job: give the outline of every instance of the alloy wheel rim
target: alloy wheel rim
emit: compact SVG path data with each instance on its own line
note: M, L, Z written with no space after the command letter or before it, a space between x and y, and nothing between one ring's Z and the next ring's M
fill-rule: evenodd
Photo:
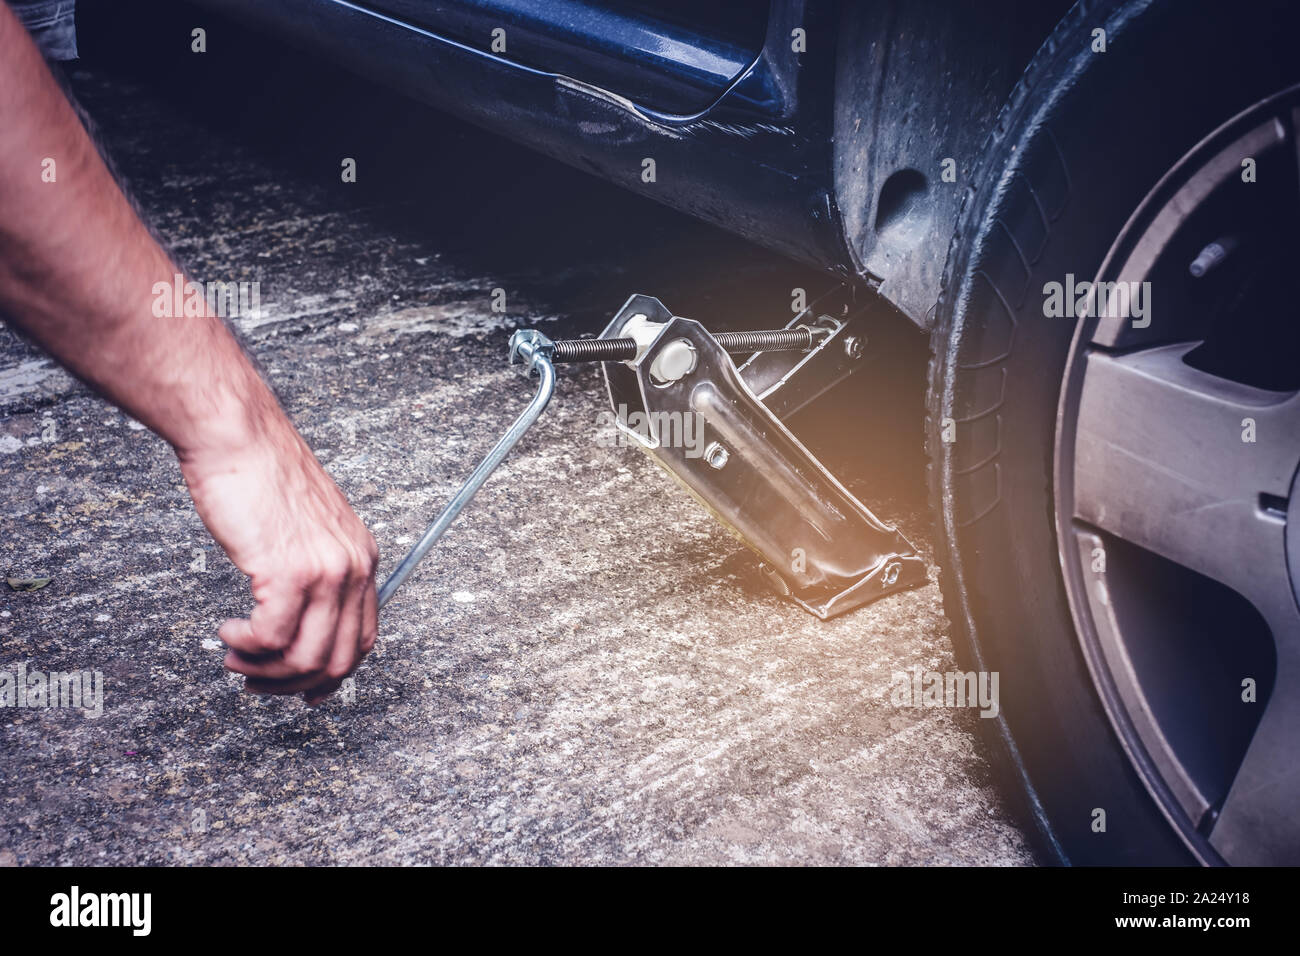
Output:
M1082 649L1105 710L1135 770L1192 852L1206 863L1294 862L1300 845L1300 819L1288 820L1300 795L1300 776L1288 758L1300 731L1300 382L1294 335L1284 323L1300 324L1287 300L1285 264L1299 261L1300 153L1300 86L1262 101L1224 125L1181 159L1137 208L1091 283L1123 283L1085 302L1067 363L1058 412L1055 478L1057 536L1066 590Z

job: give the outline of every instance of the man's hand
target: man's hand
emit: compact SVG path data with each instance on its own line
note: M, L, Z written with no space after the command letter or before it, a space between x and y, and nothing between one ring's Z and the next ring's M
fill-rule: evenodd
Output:
M256 606L249 619L227 621L219 634L232 649L226 666L246 675L251 690L275 693L303 692L311 703L334 691L376 640L375 543L332 480L325 474L221 319L213 314L156 316L152 309L158 287L169 288L180 271L134 213L21 24L0 1L0 302L0 313L47 349L61 364L169 442L176 451L200 517L237 566L251 577ZM43 180L41 170L50 159L57 162L57 179Z
M247 677L247 689L259 693L287 694L301 692L312 705L336 689L374 645L377 632L377 604L374 577L377 560L376 542L294 429L273 421L269 430L228 447L180 454L182 471L200 517L237 567L250 576L256 606L248 619L227 620L218 634L229 647L225 666Z

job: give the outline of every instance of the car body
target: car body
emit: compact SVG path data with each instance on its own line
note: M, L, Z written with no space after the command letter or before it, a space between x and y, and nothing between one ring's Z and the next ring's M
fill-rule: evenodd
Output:
M368 5L336 0L203 0L206 4L271 30L425 102L809 264L869 283L918 325L925 326L937 297L944 256L968 175L991 121L1040 42L1068 6L1067 0L1022 0L846 3L793 0L734 2L699 9L688 3L582 2L380 0ZM654 160L654 180L646 181L647 160Z

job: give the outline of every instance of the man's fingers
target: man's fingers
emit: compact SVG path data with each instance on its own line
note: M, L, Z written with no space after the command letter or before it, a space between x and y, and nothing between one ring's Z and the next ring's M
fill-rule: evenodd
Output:
M329 680L324 683L309 689L304 692L304 699L308 705L314 707L339 688L342 684L344 680Z
M292 678L278 680L247 678L245 682L245 691L250 693L268 695L289 695L311 691L322 684L322 674L313 674L302 675Z
M366 604L374 604L375 590L371 573L358 578L350 585L340 616L331 659L326 669L327 680L307 690L303 695L309 705L314 706L338 688L342 682L356 667L366 652L362 647L367 625L367 613L373 614Z
M276 655L250 656L235 646L236 653L227 654L225 663L228 668L252 679L280 682L303 676L312 678L312 682L292 690L266 691L280 693L293 693L321 681L331 661L340 615L338 587L321 584L313 591L310 602L302 615L297 634L289 648Z
M372 578L364 596L362 618L362 632L360 650L362 656L368 655L375 646L377 639L377 615L378 611L377 592L373 578Z
M247 655L251 657L256 657L267 653L257 647L257 641L253 636L250 623L247 619L228 619L218 628L218 637L231 649L227 655L227 661L238 655Z
M219 630L219 637L230 647L241 654L254 657L285 650L294 642L309 594L300 588L287 586L276 589L259 601L248 619L232 619L225 622Z
M360 646L363 630L364 599L367 590L373 589L368 580L362 580L351 585L341 611L332 654L326 672L330 679L340 681L354 669L362 655Z
M345 558L336 550L329 561L321 557L321 569L309 591L277 589L261 600L248 620L230 620L223 625L220 634L230 648L225 660L226 668L246 676L246 689L253 693L290 694L301 692L313 705L338 688L375 643L377 631L377 600L373 576L377 559L372 537L364 550L344 543Z
M293 584L286 584L277 592L273 592L264 600L259 600L249 619L253 634L270 650L285 650L293 644L298 634L310 596L310 590Z

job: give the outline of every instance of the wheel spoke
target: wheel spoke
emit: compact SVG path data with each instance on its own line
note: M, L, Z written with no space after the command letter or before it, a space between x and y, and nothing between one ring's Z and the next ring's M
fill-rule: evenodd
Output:
M1225 584L1256 606L1278 640L1300 630L1294 596L1286 569L1285 516L1261 503L1286 501L1300 455L1300 395L1267 392L1212 376L1186 365L1182 357L1195 346L1184 343L1125 355L1091 352L1079 409L1073 478L1075 518Z
M1221 855L1235 864L1256 865L1293 865L1300 856L1300 816L1295 812L1300 799L1300 761L1296 761L1296 743L1300 738L1300 695L1293 690L1300 672L1293 642L1288 643L1292 651L1286 654L1280 645L1275 688L1211 833L1210 841Z
M1210 841L1224 857L1239 863L1284 863L1300 859L1300 762L1293 758L1300 731L1300 614L1287 570L1285 504L1300 457L1300 396L1262 391L1208 375L1182 362L1191 345L1185 343L1125 355L1091 352L1077 426L1074 478L1075 518L1220 582L1249 600L1262 615L1274 639L1277 656L1273 693L1267 702L1241 704L1266 708L1214 825Z

